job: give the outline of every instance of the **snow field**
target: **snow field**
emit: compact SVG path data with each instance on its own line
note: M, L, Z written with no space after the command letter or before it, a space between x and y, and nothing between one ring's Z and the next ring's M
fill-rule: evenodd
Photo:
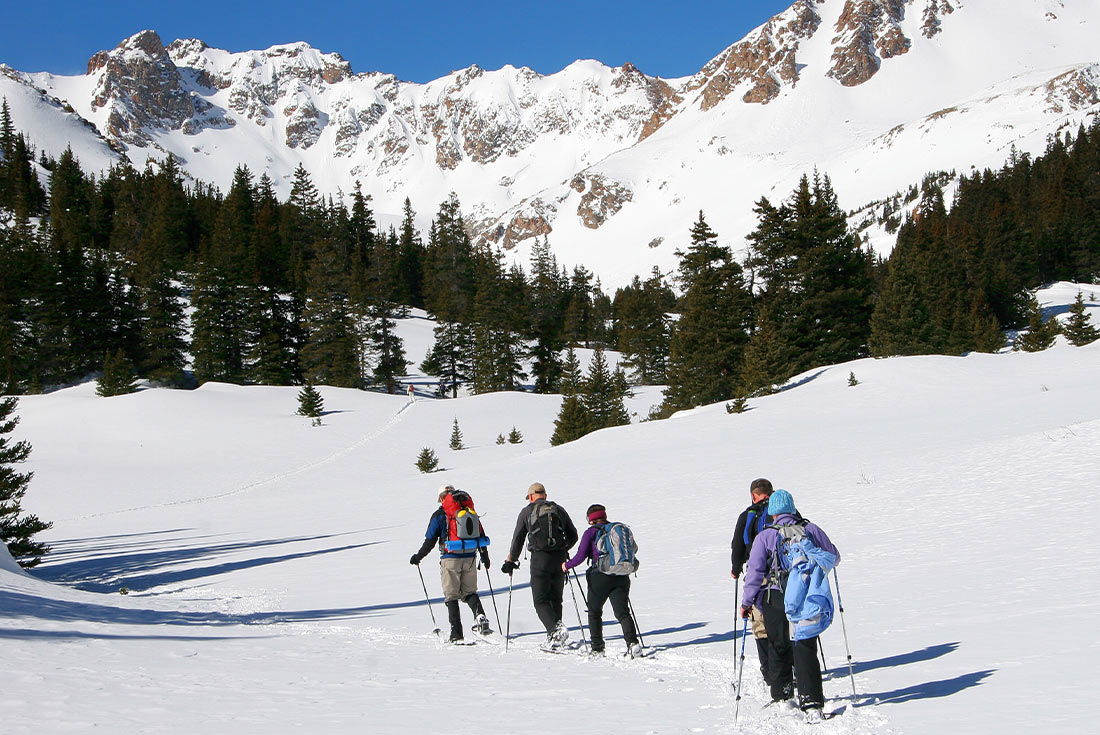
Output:
M792 492L799 510L823 527L841 550L840 587L860 706L853 709L840 620L824 636L827 708L844 712L816 729L829 733L1085 731L1091 720L1086 693L1096 686L1093 644L1081 624L1100 614L1100 593L1087 575L1100 563L1100 548L1081 530L1095 526L1099 502L1089 490L1100 473L1099 343L1078 349L1060 343L1047 352L867 360L813 370L737 416L714 404L656 422L604 430L562 447L547 446L559 397L504 393L440 401L321 387L327 413L320 428L295 415L297 389L206 385L195 391L152 390L101 400L90 385L20 399L18 437L32 441L34 478L24 508L56 523L46 535L55 551L29 578L0 568L0 628L6 671L0 709L5 733L107 731L164 733L375 732L438 732L460 711L485 733L511 733L531 722L552 722L556 732L587 730L597 719L624 733L796 733L806 730L799 717L760 708L768 699L748 640L738 729L734 727L734 586L728 574L729 540L752 478L765 476ZM621 661L622 640L607 608L608 659L541 655L525 562L512 581L511 646L444 647L435 639L419 578L409 565L445 480L472 492L493 542L491 577L502 624L507 617L508 579L498 570L527 486L538 479L578 522L588 504L599 501L636 531L642 565L631 594L643 636L656 655L641 661ZM445 619L433 555L421 564L437 622ZM446 470L423 476L412 464L421 447L433 446ZM456 416L469 449L450 451L446 444ZM494 444L514 424L525 435L522 445ZM565 620L579 635L570 589L565 590ZM1039 295L1051 310L1072 301L1072 295ZM495 629L496 615L481 571L482 598ZM634 401L648 405L658 398L647 388Z

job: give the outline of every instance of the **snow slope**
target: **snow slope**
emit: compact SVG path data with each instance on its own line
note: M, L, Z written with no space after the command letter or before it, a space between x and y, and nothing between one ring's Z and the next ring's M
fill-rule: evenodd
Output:
M546 721L559 733L604 726L623 733L733 732L734 587L728 576L729 539L752 478L766 476L792 492L800 510L827 530L843 554L839 575L858 694L853 708L840 621L824 636L829 707L843 712L815 731L829 733L1087 732L1093 719L1089 696L1099 682L1086 623L1100 615L1100 593L1088 576L1100 563L1100 546L1056 520L1096 524L1100 502L1090 489L1100 472L1100 343L1077 349L1061 343L1046 352L866 360L814 370L737 416L710 405L660 421L607 430L555 449L547 445L558 398L504 393L438 402L321 387L328 413L321 428L294 414L296 389L208 385L191 392L153 390L102 400L89 385L20 399L18 436L34 444L26 509L56 523L47 536L55 550L30 578L0 568L0 628L6 673L0 707L5 733L105 731L163 733L444 732L456 717L480 733L512 733ZM643 562L631 596L651 658L633 662L542 655L524 567L516 574L511 610L512 645L447 648L436 642L417 572L409 566L444 480L473 492L493 540L491 577L502 622L507 617L508 581L497 569L528 484L538 479L578 520L594 501L635 529ZM741 732L792 733L806 729L799 720L759 709L768 698L749 650L740 715ZM446 470L426 477L412 466L421 447L433 446ZM437 621L444 617L433 558L421 564ZM452 419L459 421L469 449L447 449ZM494 437L516 425L525 443L496 445ZM624 649L615 624L608 624L609 652ZM567 589L566 620L576 629L576 614Z

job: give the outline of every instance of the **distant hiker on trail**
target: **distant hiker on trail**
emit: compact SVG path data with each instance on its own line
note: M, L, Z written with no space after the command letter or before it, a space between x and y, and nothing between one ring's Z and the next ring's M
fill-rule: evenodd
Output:
M798 704L810 720L822 720L824 701L821 670L817 658L817 637L832 620L832 603L826 574L841 560L839 553L823 530L799 516L790 492L778 490L771 495L767 509L774 521L758 534L752 546L745 574L744 603L741 608L742 618L749 618L754 604L762 610L771 647L767 678L774 703L792 699L791 667L793 663L799 698ZM793 643L789 632L789 620L795 623Z
M577 542L578 534L565 509L548 499L545 487L537 482L529 487L526 498L530 503L519 513L508 556L502 567L504 573L510 575L519 567L518 560L525 537L530 555L530 577L534 607L547 633L545 648L560 649L568 640L568 631L563 622L563 595L566 578L562 566L568 559L568 550Z
M637 546L628 527L620 523L609 523L604 505L594 504L586 510L589 527L581 537L578 551L572 559L562 564L562 570L566 572L587 560L591 562L587 571L588 589L587 602L592 654L601 655L605 649L602 614L605 602L610 599L616 617L620 624L630 657L640 656L642 652L629 603L630 575L638 569L638 562L635 556Z
M431 516L422 547L410 558L410 564L417 565L437 544L439 549L441 582L451 628L449 642L462 641L464 636L459 605L459 601L467 602L475 617L474 631L482 635L493 633L477 593L477 556L487 569L490 562L487 547L489 540L474 509L473 501L467 493L448 484L439 487L438 500L440 506Z
M415 392L413 384L409 384L407 390L407 395L410 403L415 403Z
M772 482L764 478L758 478L750 483L750 494L752 503L738 518L732 542L731 575L734 580L739 580L745 563L748 559L750 550L756 537L772 520L767 513L768 502L773 492ZM759 657L761 671L766 683L770 683L768 669L768 663L770 656L770 646L762 612L759 607L753 606L750 619Z

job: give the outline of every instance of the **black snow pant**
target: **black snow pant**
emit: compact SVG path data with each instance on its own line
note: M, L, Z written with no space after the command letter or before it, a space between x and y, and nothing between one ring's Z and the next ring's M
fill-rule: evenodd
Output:
M566 551L552 552L532 551L530 561L530 579L534 608L547 633L553 630L562 619L563 603L563 594L565 583L565 574L560 567L567 559Z
M755 638L760 665L760 671L766 683L770 684L769 662L771 655L771 646L770 641L766 638Z
M605 602L610 600L615 616L621 626L625 642L629 646L639 641L629 605L630 576L621 575L608 575L591 568L587 571L588 589L588 619L591 637L592 651L603 651L605 646L602 632L603 624L602 614Z
M448 611L448 618L451 630L450 636L451 640L459 640L464 638L459 602L458 600L453 600L445 603ZM478 615L484 615L484 610L481 602L477 594L474 593L467 596L463 601L467 603L473 613L475 621Z
M766 679L770 687L772 698L777 700L789 698L793 664L794 679L797 683L800 709L823 707L824 701L821 670L817 658L817 637L796 641L790 640L789 625L784 609L782 593L772 590L764 592L764 602L760 607L764 617L770 648L768 672Z

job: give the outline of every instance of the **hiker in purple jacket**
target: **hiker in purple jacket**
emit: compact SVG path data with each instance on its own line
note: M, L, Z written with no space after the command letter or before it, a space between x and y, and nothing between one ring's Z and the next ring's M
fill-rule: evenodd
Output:
M628 655L634 657L642 654L629 604L630 576L623 574L605 574L596 567L599 551L595 542L608 522L605 506L594 504L587 509L588 528L581 537L578 551L573 558L562 564L562 571L567 572L586 560L590 562L586 575L588 583L587 605L593 655L603 655L605 648L602 629L603 625L602 615L605 602L610 599L615 615L621 626L624 639L628 647Z
M791 699L794 693L791 675L792 663L799 696L799 705L802 710L821 710L824 705L821 671L817 658L817 637L791 642L784 604L783 585L776 575L781 534L775 527L803 523L806 535L821 549L836 555L838 564L840 555L823 530L814 524L801 520L790 493L784 490L777 490L770 497L767 513L773 518L772 524L759 533L754 540L745 570L744 601L741 611L743 619L748 617L754 604L762 611L771 647L768 678L773 703Z

